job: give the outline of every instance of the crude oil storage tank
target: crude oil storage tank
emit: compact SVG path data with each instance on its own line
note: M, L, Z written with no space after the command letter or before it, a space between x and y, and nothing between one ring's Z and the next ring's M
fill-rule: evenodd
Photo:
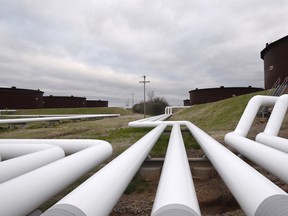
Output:
M43 92L38 89L39 90L21 89L17 88L13 86L12 88L0 88L0 109L25 109L42 108L43 106Z
M211 88L199 89L197 88L194 90L189 91L190 97L190 105L200 104L218 101L221 100L235 96L246 94L264 90L261 88L255 88L250 86L248 87L226 87L222 86L219 88Z
M46 108L79 108L86 107L86 99L85 97L63 96L55 96L49 95L51 96L44 96L43 99L44 100L43 107Z
M270 89L274 86L275 88L274 84L278 83L279 85L282 84L286 77L288 77L288 35L274 42L269 44L267 43L265 48L261 51L261 57L264 61L264 71L265 89Z
M86 100L86 107L108 107L108 101L100 100Z

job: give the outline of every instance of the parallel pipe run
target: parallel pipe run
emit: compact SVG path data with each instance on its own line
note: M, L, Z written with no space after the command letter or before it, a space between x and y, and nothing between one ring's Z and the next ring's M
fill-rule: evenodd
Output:
M174 121L162 121L146 122L142 122L132 121L134 122L129 122L128 125L130 127L138 128L142 128L157 127L159 125L164 123L168 125L166 126L174 126L172 125L176 122ZM186 123L186 121L176 121L181 125L185 125Z
M62 148L66 155L74 154L75 153L90 147L96 146L97 145L101 145L102 143L106 143L108 142L102 140L86 139L0 139L0 145L5 144L32 144L45 145L50 145L57 146L61 148ZM19 156L25 154L31 153L31 151L38 151L40 147L39 146L34 149L31 147L34 145L32 145L28 148L25 148L25 152L20 152L19 154L19 151L14 152L14 155L9 158L18 156L16 154ZM13 150L14 149L10 149L10 151L9 149L10 155Z
M65 153L60 147L49 145L39 145L33 144L35 145L29 144L24 145L22 144L0 144L0 150L2 158L5 160L0 163L0 184L6 181L28 172L65 157ZM23 153L27 153L27 149L32 149L33 149L31 153L18 157L14 158L14 156L18 155L22 152ZM34 148L38 148L38 152L34 152Z
M201 215L198 203L190 169L187 156L179 123L175 123L172 130L161 175L157 192L152 211L152 216L157 216L174 215L197 216Z
M40 167L64 157L65 155L69 155L80 151L85 149L102 143L102 140L82 139L0 139L0 153L4 161L0 165L0 183L8 180Z
M91 216L98 215L104 216L109 214L131 180L138 170L152 148L166 127L166 123L160 125L151 131L120 155L108 164L98 172L77 188L53 206L49 210L42 214L42 216L60 216L64 215L69 216ZM117 184L114 182L117 181Z
M226 148L200 129L188 121L186 125L201 147L231 192L245 213L249 216L258 215L256 216L288 215L288 197L287 193L274 184L254 169L239 158Z
M97 165L104 160L111 156L112 152L112 147L108 142L102 141L101 143L97 142L95 146L86 149L37 169L0 184L0 203L6 205L1 205L0 211L0 215L11 216L25 216L37 208L42 204L54 196Z
M263 145L254 141L241 136L232 132L225 135L225 143L249 159L263 168L276 176L288 184L288 174L287 170L288 162L288 154L278 150L265 145Z
M263 106L271 106L275 104L278 97L270 96L263 96L257 95L252 98L247 105L242 115L234 132L239 135L245 137L246 137L250 129L260 107Z
M50 117L32 118L28 118L10 119L2 119L0 120L0 124L7 124L24 123L33 122L44 121L48 121L65 120L82 119L95 118L112 117L116 117L121 116L118 114L92 114L88 115L74 115L59 117Z

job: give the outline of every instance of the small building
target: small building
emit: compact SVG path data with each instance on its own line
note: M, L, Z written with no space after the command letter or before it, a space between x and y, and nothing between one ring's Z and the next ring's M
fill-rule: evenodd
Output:
M108 107L108 101L100 100L86 100L86 107Z
M265 89L270 89L277 86L277 82L279 85L283 83L288 76L288 35L274 42L269 44L267 43L265 48L261 51L260 55L261 57L264 61L264 75ZM276 86L273 85L276 84Z
M63 96L55 96L49 95L51 96L44 96L43 99L44 100L43 107L46 108L81 108L86 107L86 99L85 97Z
M190 97L190 105L201 104L218 101L221 100L229 98L235 96L251 93L264 90L261 88L255 88L250 86L248 87L226 87L222 86L219 88L211 88L199 89L197 88L194 90L189 91Z
M12 88L0 88L0 109L31 109L42 108L43 106L43 92L38 89L39 90L21 89L17 88L13 86Z

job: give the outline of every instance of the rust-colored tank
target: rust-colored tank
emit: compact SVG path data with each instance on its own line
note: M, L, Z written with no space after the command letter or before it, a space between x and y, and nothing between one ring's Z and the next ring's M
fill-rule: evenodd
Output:
M86 107L86 98L84 97L79 97L69 96L71 97L65 96L55 96L49 95L51 96L45 96L43 97L44 101L44 108L79 108Z
M43 106L43 92L39 90L21 89L14 87L10 88L0 88L0 109L25 109L42 108Z
M226 87L222 86L219 88L211 88L199 89L197 88L194 90L189 91L190 95L190 105L201 104L218 101L221 100L235 96L246 94L264 90L261 88L255 88L250 86L248 87Z
M108 101L98 100L86 100L86 107L108 107Z
M271 89L277 81L279 78L279 84L282 84L285 79L288 75L288 36L286 36L274 42L269 44L267 43L265 48L261 52L261 57L264 61L264 73L265 89Z

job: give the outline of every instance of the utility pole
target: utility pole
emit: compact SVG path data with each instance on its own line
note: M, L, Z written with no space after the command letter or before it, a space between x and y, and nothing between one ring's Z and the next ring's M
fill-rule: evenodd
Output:
M145 79L143 81L139 81L139 83L143 83L144 85L144 119L146 116L146 86L145 88L146 83L150 83L150 81L146 81L146 77L147 76L143 75L143 79Z
M132 101L131 108L133 108L134 104L134 93L131 93L132 97Z

